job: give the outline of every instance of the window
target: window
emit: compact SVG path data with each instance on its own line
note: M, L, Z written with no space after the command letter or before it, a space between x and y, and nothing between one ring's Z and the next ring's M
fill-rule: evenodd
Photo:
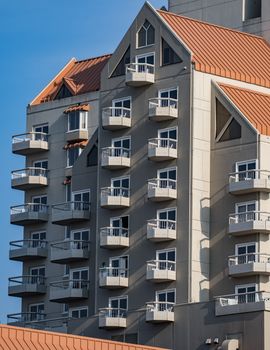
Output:
M44 284L45 282L45 278L44 280L45 274L45 267L43 266L39 267L34 267L29 269L31 278L30 280L32 284Z
M87 155L87 167L96 166L98 165L98 149L97 145L93 145L93 146L90 151Z
M75 318L84 318L88 317L88 307L81 307L79 308L73 308L69 310L69 313L70 317Z
M33 167L37 168L48 169L48 160L40 160L38 161L34 161L33 163Z
M136 56L136 63L138 63L141 65L138 65L138 72L143 72L154 73L154 67L153 67L155 63L155 57L154 53L150 53L148 54L147 54Z
M130 63L130 45L126 51L115 69L112 74L111 77L113 77L125 75L126 69L126 65Z
M67 167L71 167L73 166L75 162L78 158L82 151L83 150L79 147L75 147L73 148L69 148L67 151Z
M177 149L177 128L169 128L167 129L159 130L158 132L158 136L160 144L160 147L165 147Z
M239 123L233 118L224 133L219 140L219 142L227 141L235 139L241 138L241 127Z
M248 202L246 203L237 203L236 206L237 221L238 223L250 221L254 221L255 219L256 213L255 213L257 205L256 206L256 202Z
M129 264L128 260L128 256L122 256L120 257L114 257L110 258L109 265L109 266L113 268L113 275L123 277L128 277L128 268Z
M174 288L173 290L169 290L161 291L156 292L156 300L158 303L158 305L157 306L159 311L172 311L173 307L173 303L174 305L176 301L175 294L176 294Z
M32 197L32 203L34 203L32 210L34 211L41 212L46 212L47 210L47 196L45 195L41 196L36 196Z
M252 243L238 244L236 245L235 250L235 254L237 258L237 264L246 264L250 262L254 262L256 259L256 255L253 253L256 253L256 243L250 242Z
M155 40L155 31L154 27L150 24L148 20L145 20L144 24L142 26L138 32L137 37L137 47L139 48L147 46L154 44Z
M169 209L161 210L157 212L157 216L159 228L164 229L170 229L175 230L176 228L176 210L175 208L171 208Z
M255 179L256 177L256 171L253 171L257 169L257 161L255 160L251 160L249 161L241 162L237 162L236 165L236 172L239 173L235 175L237 175L237 181L242 181L246 180Z
M68 113L68 131L72 131L82 129L87 130L87 126L88 112L84 111L73 111Z
M176 88L171 88L173 89L160 90L159 93L160 103L160 107L165 107L172 106L175 108L177 108L178 94L178 89Z
M127 97L125 98L117 99L112 101L112 108L113 106L112 112L112 116L115 117L119 116L130 117L131 113L131 97Z
M112 153L113 151L112 156L117 157L125 157L129 158L130 156L130 145L131 141L130 137L126 138L114 139L112 141L112 148L113 146Z
M47 123L45 124L37 125L33 127L33 131L37 133L43 133L48 134L49 130L48 124Z
M130 181L129 177L125 177L121 178L116 178L111 180L111 186L113 190L113 195L116 196L121 196L128 197L129 195Z
M256 300L256 284L250 284L246 285L239 285L235 287L235 289L236 299L238 303L244 303L255 302Z
M71 187L71 183L68 183L66 186L66 201L69 202L71 201L72 191Z
M113 335L111 336L111 340L121 342L129 343L134 344L138 344L138 334L136 333L131 333L129 334L125 333L123 334Z
M73 192L72 195L72 201L75 202L74 205L74 209L83 210L89 210L90 208L90 190L82 190L84 191Z
M88 282L89 276L88 269L73 269L75 270L70 270L70 277L72 281L72 288L79 289L88 287Z
M109 298L109 308L112 308L110 317L126 317L126 312L128 308L128 297L126 296L122 296L124 297Z
M29 314L30 312L29 320L32 321L41 320L45 318L44 309L44 304L42 303L38 303L40 304L31 304L28 306Z
M31 238L32 242L31 243L31 247L41 247L45 248L46 244L45 239L46 241L46 232L44 231L40 231L42 232L32 232L31 234ZM42 242L39 241L44 241L44 243Z
M69 305L67 304L63 304L63 308L62 315L65 316L69 314Z
M164 66L179 63L183 62L182 60L168 44L163 38L162 40L162 66Z
M110 220L110 227L114 228L113 233L114 236L120 236L120 235L128 237L129 223L129 216L124 216L120 217L112 218Z
M239 123L233 118L228 110L221 103L217 98L216 100L216 138L217 142L222 142L231 140L241 138L241 127Z
M158 262L158 268L161 270L165 270L163 269L175 271L176 252L176 250L175 249L171 249L169 250L165 250L157 251L156 254L156 259Z
M243 19L244 21L247 20L260 17L262 12L261 0L243 0Z
M73 96L73 95L70 91L65 84L63 84L57 93L54 99L55 100L64 98Z
M64 276L66 276L66 277L70 275L70 269L69 265L64 265Z
M176 189L176 168L171 168L167 169L163 169L158 171L158 179L160 179L160 186L161 188L165 188L169 187L173 189Z
M90 233L88 229L79 229L81 230L71 231L71 236L70 234L71 241L73 241L72 245L72 249L88 249L89 235Z

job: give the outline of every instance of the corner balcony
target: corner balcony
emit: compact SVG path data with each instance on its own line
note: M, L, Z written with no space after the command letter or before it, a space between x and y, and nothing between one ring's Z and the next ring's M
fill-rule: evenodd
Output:
M38 188L47 186L48 184L48 177L47 179L48 170L43 168L30 167L28 168L12 171L11 176L11 187L15 189L22 190L26 190Z
M127 188L107 187L101 189L101 204L100 204L102 208L111 209L115 209L128 208L130 205L130 190Z
M39 132L30 132L28 133L16 135L12 137L12 151L14 154L27 155L50 150L49 149L48 138L48 134Z
M263 212L259 211L251 211L247 212L232 214L229 217L229 222L228 233L235 236L245 235L259 233L270 234L270 213Z
M73 202L68 202L57 204L52 206L52 223L55 224L67 226L73 223L81 222L90 220L90 203L86 202L83 202L75 201Z
M174 303L164 302L153 301L146 304L146 322L157 323L163 323L174 322L174 312L173 307L174 309Z
M176 221L170 220L151 219L153 220L148 220L147 225L147 239L154 242L158 242L174 240L176 239Z
M19 261L25 261L37 259L42 258L46 258L48 255L48 246L46 241L42 240L34 240L28 239L30 240L24 240L14 241L10 242L10 246L9 257L10 260Z
M74 130L71 130L66 132L66 141L68 142L75 141L79 141L88 140L88 130L86 129L78 129Z
M129 247L129 233L128 229L120 227L105 227L100 229L100 247L110 249L116 249Z
M51 262L61 264L68 264L71 262L81 261L89 259L90 253L90 242L82 240L68 240L64 241L58 242L51 244Z
M23 312L25 313L21 313L9 314L7 316L7 324L17 326L23 326L26 324L30 324L36 322L45 320L46 316L46 314L45 313L27 312Z
M233 277L251 276L260 275L270 275L270 254L253 253L249 253L251 254L247 254L230 256L228 260L229 271L229 275Z
M135 87L139 87L153 84L155 81L155 66L151 64L145 63L131 63L126 65L126 85Z
M131 127L131 110L130 108L120 107L107 107L102 109L102 125L104 129L111 130L119 130L129 128Z
M244 171L232 173L229 176L229 191L231 194L238 195L247 194L257 192L263 192L270 193L270 172L265 170L251 170L249 171Z
M104 308L99 310L99 328L111 329L118 328L126 328L127 326L127 311L126 309L114 308Z
M89 296L89 281L83 280L61 280L63 281L51 282L50 285L50 291L49 300L53 302L65 303L74 301L78 300L87 299Z
M124 288L128 287L128 269L124 268L110 267L102 267L101 269L100 267L99 278L99 286L104 288L113 289Z
M235 294L216 297L216 301L215 312L216 316L221 316L235 314L263 311L270 311L270 293L262 291L252 292L239 294Z
M157 202L172 200L177 198L176 180L155 178L155 179L148 180L148 199L152 201Z
M11 207L11 213L10 220L11 224L21 225L21 226L33 224L37 224L48 221L48 206L43 204L33 203L27 203L25 204Z
M154 121L159 122L177 119L178 117L178 102L176 99L168 98L153 98L149 99L149 118Z
M41 275L25 275L23 276L13 277L9 278L8 295L11 296L19 297L32 296L44 294L46 293L45 277Z
M157 282L155 283L168 282L175 281L176 279L176 265L175 261L159 260L152 260L147 262L147 267L146 278L148 281Z
M102 149L101 161L101 165L103 168L112 169L110 170L118 169L122 169L129 168L131 163L130 158L130 150L122 147L108 147Z
M169 160L177 159L177 141L173 139L163 138L156 138L152 139L149 139L148 144L148 156L149 160L155 161L157 162Z

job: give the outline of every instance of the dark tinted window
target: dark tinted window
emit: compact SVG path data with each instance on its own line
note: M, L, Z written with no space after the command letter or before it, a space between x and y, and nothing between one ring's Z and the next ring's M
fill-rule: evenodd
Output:
M130 47L128 47L127 51L125 53L115 69L112 74L111 77L122 76L120 75L125 75L126 64L129 64L130 62Z
M228 127L225 131L221 138L220 138L219 142L221 142L236 139L241 138L241 127L239 123L234 119L232 119L232 120Z
M142 47L154 44L155 40L155 32L154 27L149 23L146 19L143 25L140 29L138 33L138 47Z
M73 96L73 95L66 86L64 83L58 92L54 99L60 99Z
M87 167L93 166L97 166L98 162L98 149L96 145L94 145L90 151L87 156Z
M181 63L182 61L182 60L168 44L163 38L162 41L162 64L163 66L172 64Z

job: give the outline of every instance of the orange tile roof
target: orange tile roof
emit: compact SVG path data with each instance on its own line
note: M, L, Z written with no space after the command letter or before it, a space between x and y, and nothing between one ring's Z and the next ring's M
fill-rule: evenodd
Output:
M98 339L66 334L22 328L4 325L0 325L0 350L46 350L50 349L59 350L79 350L83 349L100 350L162 350L161 348L116 342L102 339Z
M270 94L266 94L247 89L237 87L229 85L219 83L218 85L231 101L245 116L257 131L261 134L270 136Z
M88 111L90 110L90 106L87 104L83 104L81 105L74 105L67 108L64 112L66 114L67 114L74 111Z
M263 86L270 88L270 46L263 38L223 27L178 15L169 12L158 10L157 12L175 33L192 52L192 59L195 65L195 69L199 71L229 78Z
M45 102L53 100L62 85L65 84L70 91L74 95L83 94L89 92L98 91L100 88L100 75L103 68L111 56L110 54L106 55L79 61L76 61L76 59L72 59L63 69L47 86L31 103L31 105L36 105Z
M74 148L80 148L84 149L86 146L88 142L88 140L83 140L85 141L76 142L78 141L73 142L69 142L62 148L65 150L71 149Z

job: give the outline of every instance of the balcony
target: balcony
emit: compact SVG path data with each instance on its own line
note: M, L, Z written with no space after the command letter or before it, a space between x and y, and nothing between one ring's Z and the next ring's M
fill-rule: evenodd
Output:
M50 301L54 302L65 303L69 302L83 299L87 299L89 296L89 281L83 280L61 280L63 281L51 282L50 285L50 295L49 297Z
M155 81L155 66L151 64L145 63L131 63L126 65L126 85L135 87L139 87L153 84Z
M125 148L119 147L108 147L102 149L101 165L103 168L112 169L110 170L129 168L130 166L130 150Z
M161 323L166 322L164 323L170 322L174 322L174 312L173 307L174 309L174 303L153 301L146 304L146 322L157 323Z
M90 203L86 202L83 202L75 201L73 202L68 202L57 204L52 206L52 223L55 224L67 226L73 223L81 222L90 220Z
M19 297L32 296L44 294L46 293L45 277L41 275L25 275L23 276L13 277L9 278L8 295L11 296Z
M219 316L235 314L252 312L263 311L270 311L270 293L261 291L256 292L252 292L240 294L236 294L221 296L216 298L216 303L215 312L216 316Z
M131 127L131 110L130 108L120 107L106 107L108 108L103 108L102 115L102 125L104 129L111 130L119 130L129 128Z
M175 281L176 279L176 265L175 261L159 260L152 260L147 262L147 266L146 279L153 282L158 282L156 283Z
M101 189L101 206L102 208L111 209L115 209L128 208L130 205L130 191L128 188L116 187L107 187Z
M150 99L149 100L149 118L154 121L159 122L171 120L179 118L178 117L178 102L176 99L168 98L152 98Z
M229 275L233 277L251 276L258 275L270 275L270 254L253 253L249 253L251 254L247 254L230 256L228 260L229 271Z
M27 312L23 313L19 313L11 314L7 315L7 324L17 326L24 326L25 324L29 324L45 320L46 316L46 314L42 313L30 312Z
M126 309L114 308L103 308L105 309L100 309L99 316L99 327L102 328L108 329L119 328L126 328L127 326L127 313Z
M237 236L250 234L259 233L270 234L270 213L255 211L246 212L233 214L229 215L229 223L228 232L229 234Z
M11 213L10 220L11 224L21 225L21 226L33 224L36 224L49 221L48 220L48 206L44 204L34 203L27 203L25 204L11 207Z
M158 162L163 161L177 159L177 141L173 139L163 138L155 138L153 139L149 139L148 144L148 157L150 160Z
M11 187L15 189L22 190L26 190L38 188L40 187L44 187L48 185L48 177L47 179L48 170L43 168L30 167L28 168L12 171L11 176Z
M105 227L100 229L100 247L106 248L109 249L116 249L129 247L129 233L128 229L120 227Z
M270 172L265 170L252 170L250 171L244 171L232 173L229 176L229 191L231 194L238 195L247 194L257 192L263 192L270 193Z
M49 150L48 139L48 134L39 132L30 132L28 133L16 135L12 137L12 151L14 154L27 155Z
M174 240L176 239L176 221L170 220L166 220L155 219L151 220L148 220L147 225L147 239L148 239L154 242L158 242Z
M148 199L152 201L157 202L172 200L177 198L176 180L155 178L155 179L148 180Z
M88 140L88 130L86 129L79 129L75 130L71 130L66 132L66 141L68 142L75 141L79 141Z
M99 280L99 286L105 288L111 289L124 288L128 287L128 269L124 268L112 267L102 267L101 269L100 267Z
M90 251L90 242L82 240L67 240L65 241L57 242L51 244L51 262L61 264L67 264L71 262L73 262L85 260L89 259Z
M14 241L10 242L10 246L9 257L10 260L19 261L23 261L32 260L40 258L46 258L48 254L48 251L47 242L43 240L34 240L28 239L30 240L24 240Z

